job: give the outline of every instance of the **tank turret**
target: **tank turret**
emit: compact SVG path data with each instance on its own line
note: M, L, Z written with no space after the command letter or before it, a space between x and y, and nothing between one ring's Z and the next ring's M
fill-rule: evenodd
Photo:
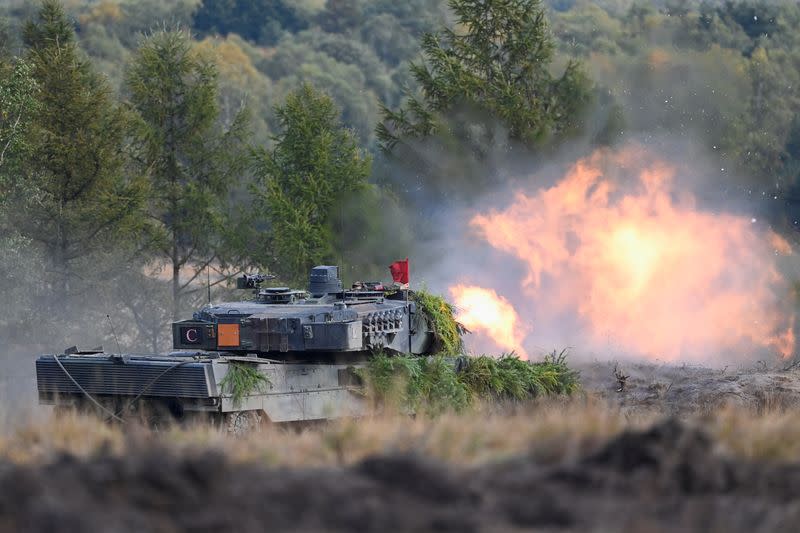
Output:
M322 359L353 360L377 349L417 354L424 353L432 343L432 337L422 317L417 315L415 303L408 301L407 290L387 290L379 283L358 283L348 290L343 289L336 266L318 266L311 270L307 291L278 287L254 289L253 297L247 300L209 305L194 314L192 319L173 323L173 348L177 350L214 350L281 359ZM238 286L250 286L240 280Z

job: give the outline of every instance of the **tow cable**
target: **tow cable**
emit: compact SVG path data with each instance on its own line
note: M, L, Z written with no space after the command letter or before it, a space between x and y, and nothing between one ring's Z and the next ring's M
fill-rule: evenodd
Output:
M104 412L110 415L104 422L114 419L122 423L127 423L124 419L119 416L130 408L160 379L169 372L179 367L189 363L194 362L194 359L179 362L167 368L146 384L144 388L124 407L116 413L108 409L98 401L78 383L75 379L67 370L61 362L58 355L53 356L58 365L65 374L80 391L85 396Z

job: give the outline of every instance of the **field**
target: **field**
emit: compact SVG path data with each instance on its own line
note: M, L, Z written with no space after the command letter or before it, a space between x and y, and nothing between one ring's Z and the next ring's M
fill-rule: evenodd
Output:
M38 412L26 420L6 421L0 439L0 530L137 531L227 530L498 531L540 530L555 531L790 531L800 522L800 506L794 500L800 485L800 410L796 405L800 373L793 369L711 369L628 364L616 369L606 362L583 366L584 391L570 398L552 398L521 404L475 406L465 412L430 418L386 414L303 429L272 427L239 439L207 427L173 427L155 433L145 428L104 425L91 418Z

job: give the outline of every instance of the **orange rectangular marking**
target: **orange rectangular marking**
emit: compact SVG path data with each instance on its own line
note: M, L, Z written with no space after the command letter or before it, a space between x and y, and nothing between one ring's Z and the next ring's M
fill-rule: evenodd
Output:
M218 347L238 347L240 344L240 333L239 324L218 324Z

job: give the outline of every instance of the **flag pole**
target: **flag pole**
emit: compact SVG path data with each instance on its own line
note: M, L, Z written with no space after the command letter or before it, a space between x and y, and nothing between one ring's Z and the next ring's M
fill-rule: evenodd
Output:
M407 271L408 281L406 289L406 304L408 315L408 351L409 355L412 355L412 338L411 311L409 302L410 290L410 266L408 262L408 258L406 258Z
M400 290L405 290L405 304L408 317L408 352L410 356L412 352L412 327L410 301L410 267L408 257L403 261L395 261L389 266L394 284L399 286Z
M410 283L406 290L406 305L408 317L408 351L409 355L412 355L411 342L412 344L412 332L411 327L412 329L411 318L411 311L409 301Z

